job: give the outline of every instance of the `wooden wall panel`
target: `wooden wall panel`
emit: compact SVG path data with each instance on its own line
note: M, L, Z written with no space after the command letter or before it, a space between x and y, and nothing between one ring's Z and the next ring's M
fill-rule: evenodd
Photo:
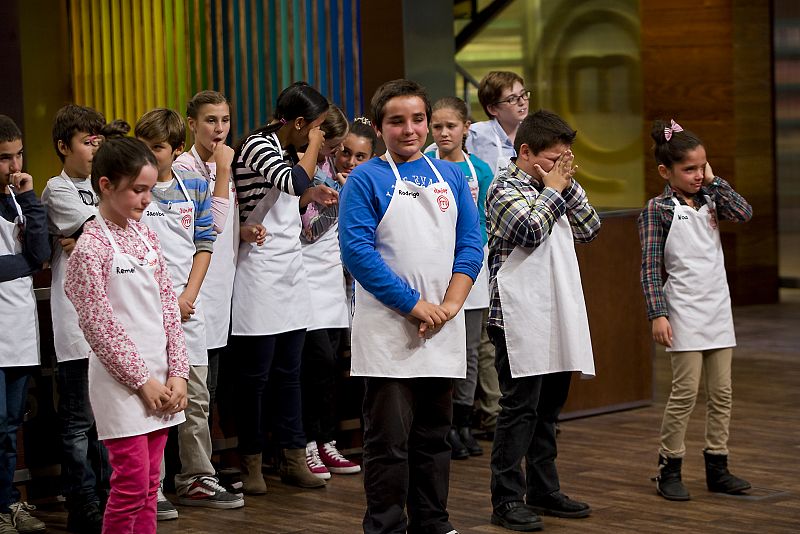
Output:
M727 180L750 201L754 209L753 221L745 225L722 224L722 229L729 283L734 304L768 303L777 301L777 234L772 116L771 3L755 0L707 0L701 3L685 0L662 2L658 0L641 0L641 35L645 125L642 133L648 147L653 146L649 134L652 120L673 118L703 139L713 171ZM651 151L646 154L646 189L648 198L661 192L665 183L658 177Z

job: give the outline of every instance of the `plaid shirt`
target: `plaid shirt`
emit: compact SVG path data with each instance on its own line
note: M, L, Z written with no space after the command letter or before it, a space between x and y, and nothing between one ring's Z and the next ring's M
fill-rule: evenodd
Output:
M664 248L669 230L673 219L674 204L672 199L674 195L682 205L686 205L686 201L679 195L676 195L668 184L662 194L648 201L638 220L639 235L642 248L641 282L646 301L648 317L649 321L662 316L668 317L667 306L663 291L662 275ZM706 204L706 196L710 197L716 205L717 219L746 223L752 216L752 208L748 202L731 187L729 183L716 176L711 184L703 187L693 198L696 210Z
M585 191L576 181L560 194L554 189L545 187L537 180L523 171L513 161L507 169L501 172L489 188L486 204L488 238L489 242L490 305L488 325L503 328L502 310L496 280L498 272L516 246L535 249L550 235L553 225L564 214L568 216L575 242L588 242L595 238L602 224L595 209L589 204Z

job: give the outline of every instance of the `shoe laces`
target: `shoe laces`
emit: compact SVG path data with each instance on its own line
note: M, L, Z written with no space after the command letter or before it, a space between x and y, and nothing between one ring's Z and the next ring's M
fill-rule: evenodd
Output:
M24 520L33 519L29 512L36 510L36 506L28 504L27 502L18 502L10 505L11 515L11 519L12 525L16 526L19 520Z
M324 444L323 447L327 455L332 458L339 461L347 461L345 457L338 450L336 446L336 442L335 440Z
M225 492L227 491L219 482L215 477L209 476L203 476L198 479L199 482L217 492Z
M306 447L306 457L307 465L311 468L315 468L324 467L324 464L321 459L318 447L317 448L316 442L310 442Z

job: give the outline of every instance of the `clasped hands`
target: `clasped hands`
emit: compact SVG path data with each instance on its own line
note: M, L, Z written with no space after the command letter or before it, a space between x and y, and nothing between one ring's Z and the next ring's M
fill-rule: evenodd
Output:
M446 322L452 319L457 315L459 308L446 300L439 305L428 302L420 298L407 317L412 321L419 321L418 336L421 338L429 338L436 332L442 328Z

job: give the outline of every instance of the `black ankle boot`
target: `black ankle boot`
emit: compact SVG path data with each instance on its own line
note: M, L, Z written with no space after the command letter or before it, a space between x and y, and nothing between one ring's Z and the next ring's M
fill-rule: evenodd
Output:
M709 491L730 494L737 494L751 488L750 483L742 479L735 476L729 472L727 465L728 455L721 455L711 454L707 451L703 451L706 471L706 480Z
M470 456L479 456L483 454L482 448L472 434L470 425L473 411L472 406L458 404L454 404L453 425L457 430L458 435L461 442L467 450Z
M690 499L689 492L683 484L681 478L682 458L669 458L659 455L659 474L651 480L656 481L658 494L668 500L681 501L686 501Z
M447 435L447 441L451 447L451 458L455 460L461 460L469 458L469 452L460 439L457 429L452 426Z

